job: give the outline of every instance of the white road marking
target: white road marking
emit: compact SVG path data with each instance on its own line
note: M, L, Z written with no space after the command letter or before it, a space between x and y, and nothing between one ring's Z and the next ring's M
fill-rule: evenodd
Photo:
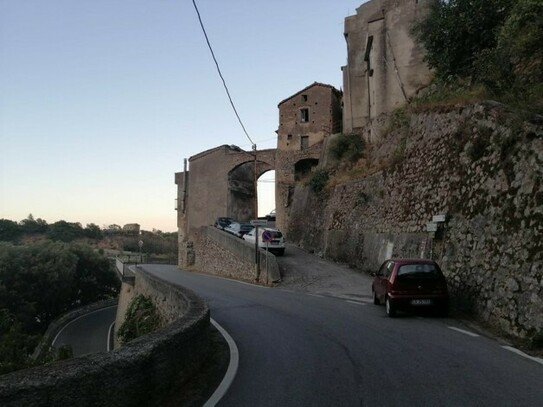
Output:
M541 358L533 357L529 355L528 355L521 351L515 348L508 346L502 346L503 348L519 355L543 365L543 359Z
M113 331L115 323L115 321L113 321L110 326L108 330L107 341L106 347L107 351L108 352L112 350L110 346L111 342L111 335L112 335L114 331Z
M368 303L359 302L350 300L346 300L346 302L359 305L364 306L368 305L366 304Z
M324 298L324 296L322 295L317 294L307 293L308 296L318 297L320 298Z
M449 326L448 328L464 334L470 336L474 337L478 337L481 336L472 332L461 329L455 327Z
M238 369L239 363L239 352L236 344L232 337L214 320L210 317L210 321L226 340L228 344L230 352L230 361L227 370L223 379L215 391L205 404L203 407L214 407L226 393L233 381Z
M92 314L98 312L105 310L110 308L117 307L117 305L113 305L113 306L104 307L79 316L72 320L62 327L56 335L51 343L51 346L55 346L54 345L60 335L64 330L67 327L74 322L84 317Z

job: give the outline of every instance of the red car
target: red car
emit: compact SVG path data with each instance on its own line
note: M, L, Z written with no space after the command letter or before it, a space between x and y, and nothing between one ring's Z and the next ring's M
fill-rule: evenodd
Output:
M387 315L394 318L399 310L417 310L431 308L437 311L440 315L444 316L448 315L449 298L446 280L437 263L433 260L417 259L390 259L384 262L377 273L372 273L375 277L372 286L373 304L385 303Z

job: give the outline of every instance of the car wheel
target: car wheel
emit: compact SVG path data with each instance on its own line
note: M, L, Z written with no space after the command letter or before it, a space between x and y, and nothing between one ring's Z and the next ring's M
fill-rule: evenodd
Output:
M391 302L388 296L385 300L386 311L387 315L392 318L396 316L396 309Z
M372 289L373 299L373 304L378 305L380 305L380 301L375 291L373 290Z

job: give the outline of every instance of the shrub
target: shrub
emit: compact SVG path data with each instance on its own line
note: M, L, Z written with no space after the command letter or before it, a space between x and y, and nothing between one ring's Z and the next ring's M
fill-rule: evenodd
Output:
M312 178L310 179L309 184L310 189L314 192L317 193L321 192L323 190L327 183L329 178L329 174L327 170L321 169L317 171L316 171Z
M125 320L119 329L118 334L121 343L126 343L140 336L153 331L160 326L160 316L156 307L150 298L142 295L138 295L133 298L126 313Z
M330 147L330 151L334 158L340 160L344 158L350 161L355 161L360 158L364 150L365 144L363 139L359 135L355 134L344 135L342 134L333 140Z

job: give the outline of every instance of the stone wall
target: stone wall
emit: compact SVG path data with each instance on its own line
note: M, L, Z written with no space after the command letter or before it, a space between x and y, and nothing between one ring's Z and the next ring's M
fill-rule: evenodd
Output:
M196 263L188 270L199 271L206 273L248 282L255 282L257 275L255 264L255 258L254 245L216 228L212 227L203 227L199 232L195 234L195 241L194 246ZM260 270L259 283L265 285L269 285L281 279L279 268L274 255L260 248L259 252L261 265Z
M374 270L386 257L395 256L409 257L432 256L441 264L449 280L456 308L469 311L513 335L540 340L543 334L543 118L520 119L498 104L489 102L473 106L447 108L440 112L429 112L410 115L405 126L397 129L381 129L382 140L368 145L368 156L364 159L366 170L372 175L352 177L350 181L340 181L346 177L330 166L331 179L323 192L315 194L302 184L295 186L291 222L286 230L288 240L331 259L347 263L362 270ZM447 214L447 220L433 237L426 231L426 224L437 214Z
M163 328L134 340L117 350L89 355L55 363L46 366L14 372L0 377L0 403L3 407L14 406L116 406L161 405L160 397L166 395L172 386L187 380L196 372L206 358L209 347L209 339L210 325L208 308L195 294L181 287L171 285L138 269L135 286L137 291L151 296L162 314L171 322Z

